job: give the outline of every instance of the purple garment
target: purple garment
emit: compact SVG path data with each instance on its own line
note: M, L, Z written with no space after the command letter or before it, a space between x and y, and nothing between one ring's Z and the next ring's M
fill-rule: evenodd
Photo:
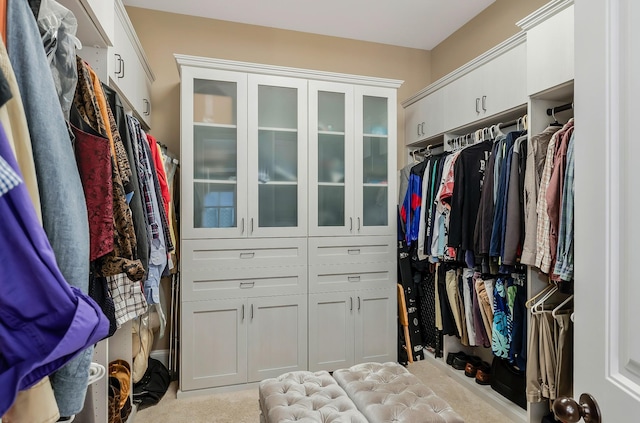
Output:
M104 338L108 330L108 322L96 303L78 289L69 285L60 272L52 249L44 231L37 218L25 187L22 183L0 196L0 215L2 219L0 226L0 298L0 416L7 411L15 399L18 391L28 388L44 377L57 370L86 348ZM18 165L9 147L4 128L0 124L0 156L19 174Z

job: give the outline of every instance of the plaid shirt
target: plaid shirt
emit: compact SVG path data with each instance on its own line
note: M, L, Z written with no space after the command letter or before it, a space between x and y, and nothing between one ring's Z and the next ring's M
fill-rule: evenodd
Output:
M573 279L574 259L574 245L573 241L574 233L574 173L575 167L574 144L575 133L571 135L567 152L567 166L565 172L565 176L562 199L557 254L557 259L553 273L557 275L562 280L569 281Z
M125 273L107 277L109 290L114 304L116 321L118 328L127 322L147 312L148 306L142 290L141 283L131 281Z
M0 197L2 196L23 182L20 177L8 163L0 156Z
M555 133L549 143L539 191L536 211L538 216L537 229L537 246L535 266L539 268L544 274L549 274L552 260L550 241L551 222L548 212L548 205L546 196L546 192L550 182L553 171L555 153L557 144L559 145L563 135L569 128L573 126L573 119L571 119L561 130Z

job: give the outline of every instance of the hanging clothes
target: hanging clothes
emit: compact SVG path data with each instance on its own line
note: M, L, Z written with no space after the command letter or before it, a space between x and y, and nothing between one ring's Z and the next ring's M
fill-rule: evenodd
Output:
M564 187L563 191L559 230L559 239L557 253L557 259L553 273L558 276L559 280L569 281L573 279L574 258L574 244L573 240L574 232L574 174L575 164L574 143L575 133L573 133L570 140L567 151L567 163Z
M65 280L71 285L86 293L88 289L89 275L89 232L86 206L80 178L75 162L70 139L58 99L54 83L34 17L26 1L10 0L7 5L7 49L20 91L30 132L35 166L42 209L43 226L55 254L56 261ZM73 362L51 375L51 381L61 415L70 416L78 413L83 408L88 378L88 368L94 351L90 346L75 358Z
M11 276L0 284L0 324L0 342L3 346L2 355L4 359L0 364L0 415L4 414L16 398L17 391L28 388L66 364L81 351L105 337L108 329L108 323L97 304L77 288L69 285L58 268L54 254L44 231L38 221L5 136L4 131L0 126L0 211L5 222L0 227L0 249L2 257L0 261L0 273ZM56 397L59 405L70 405Z
M475 227L486 168L493 145L491 141L486 141L464 148L455 162L454 179L454 189L451 204L449 236L449 245L455 249L468 250L473 250L474 236Z
M532 136L527 143L527 150L526 169L524 185L524 211L525 237L521 259L521 263L535 267L537 238L537 228L538 216L536 211L539 191L542 175L544 168L548 146L553 136L562 127L556 126L549 126L542 133Z
M524 182L526 170L527 144L527 136L525 135L517 139L514 144L511 171L509 177L509 185L507 197L502 249L501 260L504 265L513 266L519 263L524 239Z

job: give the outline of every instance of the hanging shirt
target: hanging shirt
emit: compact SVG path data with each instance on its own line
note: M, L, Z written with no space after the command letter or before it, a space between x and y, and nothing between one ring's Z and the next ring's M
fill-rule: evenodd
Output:
M5 275L0 284L0 344L2 348L2 359L0 363L0 415L4 415L15 399L18 391L26 389L63 366L81 351L107 336L109 323L99 307L92 299L67 283L59 269L52 248L38 219L5 136L4 130L0 125L0 214L4 220L0 227L0 274Z
M559 228L559 236L557 252L557 258L553 274L554 272L561 280L568 281L573 280L574 258L574 244L573 240L574 232L574 180L575 158L574 149L575 137L575 133L573 133L569 142L567 153L567 163L562 200L561 218Z
M504 234L501 258L504 265L515 265L518 261L522 248L524 233L523 229L524 199L524 180L526 168L527 140L527 136L525 135L516 140L514 145L507 199L505 218Z
M525 229L521 260L522 264L534 266L536 257L537 233L537 202L542 174L545 164L547 148L550 141L553 136L562 127L554 126L549 126L542 133L532 136L527 143L527 151L526 168L524 186L524 223Z
M411 169L408 188L400 212L401 219L405 228L405 240L408 246L418 239L419 229L419 223L420 209L422 201L421 197L422 193L422 176L426 163L424 162L415 166Z
M455 187L452 198L450 217L449 245L464 250L472 250L475 226L486 168L493 145L491 141L485 141L466 148L461 151L456 161L454 173Z

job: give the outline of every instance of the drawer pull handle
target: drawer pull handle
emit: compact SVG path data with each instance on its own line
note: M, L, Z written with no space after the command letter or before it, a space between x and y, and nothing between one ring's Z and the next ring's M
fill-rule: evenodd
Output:
M348 249L348 254L351 255L356 255L360 254L361 250L359 249Z
M360 281L361 277L359 275L357 276L348 276L348 281L351 282L355 282Z
M240 284L240 288L243 289L249 289L254 287L255 285L255 281L251 281L253 282L241 282Z
M255 252L243 252L241 253L240 254L240 259L250 259L254 258L255 254Z

